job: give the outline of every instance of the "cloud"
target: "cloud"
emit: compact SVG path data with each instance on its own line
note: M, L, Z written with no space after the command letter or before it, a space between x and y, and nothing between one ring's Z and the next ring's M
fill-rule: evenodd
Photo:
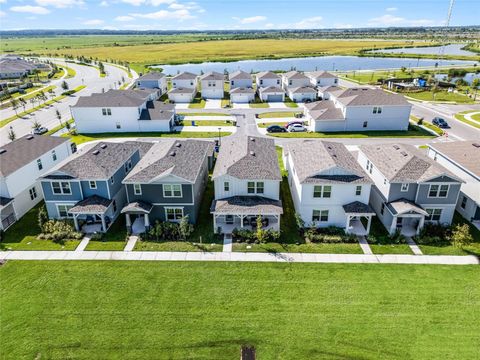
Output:
M135 18L131 16L127 16L129 15L125 16L118 16L113 20L117 21L126 22L135 20Z
M250 24L259 22L264 21L268 18L264 16L251 16L253 17L239 18L236 17L232 18L240 22L240 24Z
M145 3L145 0L122 0L122 2L127 4L135 6L139 6Z
M296 29L308 29L323 28L324 26L320 24L322 23L323 19L321 16L315 16L317 17L312 17L303 19L300 21L296 23L292 24L292 27ZM285 27L288 28L288 27L289 26Z
M76 6L80 6L84 5L84 1L82 0L35 0L36 3L41 6L51 6L57 8L64 8Z
M40 15L45 15L50 13L50 10L40 6L25 5L23 6L14 6L9 9L14 12L26 13L30 13Z
M172 2L169 6L170 9L175 10L184 10L182 9L196 11L202 13L206 11L199 5L195 2L189 2L185 4L178 3L176 2Z
M155 20L177 20L181 21L196 18L189 11L184 9L185 10L177 10L173 11L165 10L161 10L156 12L148 13L135 13L130 15L134 17Z
M334 28L341 29L349 29L353 28L353 25L348 23L336 23L335 25L334 23Z
M108 7L109 5L109 3L108 2L104 0L105 1L101 1L99 5L99 6L104 7Z
M387 10L385 11L390 12L394 12L398 10L398 8L396 7L390 7L385 9Z
M0 17L5 17L6 16L6 12L0 10Z
M432 20L428 19L419 19L409 20L405 18L388 14L386 14L379 17L372 18L368 21L368 25L373 26L430 26L436 24L436 22Z
M129 4L134 6L147 5L158 6L171 4L177 2L174 0L120 0L124 3Z
M104 21L100 19L90 19L92 20L87 20L82 23L82 24L91 26L100 25L104 23Z

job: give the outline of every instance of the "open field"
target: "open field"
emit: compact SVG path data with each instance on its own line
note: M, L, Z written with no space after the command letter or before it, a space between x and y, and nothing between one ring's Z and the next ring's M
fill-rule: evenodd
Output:
M460 93L441 91L435 93L431 91L422 91L420 92L406 92L401 94L414 99L424 101L450 102L461 103L465 103L467 104L474 103L473 99L472 99L465 95Z
M160 358L181 359L238 359L241 344L255 345L259 359L413 359L475 359L480 351L480 291L477 266L384 265L374 264L321 264L156 262L65 262L9 261L0 268L1 321L2 359L91 359L95 358L148 359Z

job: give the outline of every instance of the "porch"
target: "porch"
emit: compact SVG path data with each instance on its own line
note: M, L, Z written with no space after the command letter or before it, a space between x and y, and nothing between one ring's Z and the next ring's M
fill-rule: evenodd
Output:
M5 230L7 229L13 224L17 221L15 211L13 204L13 199L2 197L0 197L0 216L1 224L0 229Z
M423 208L412 202L404 199L400 199L389 203L388 206L393 215L391 226L389 230L390 235L398 231L403 235L407 237L411 237L419 234L424 225L425 217L429 215Z
M376 215L373 209L367 204L362 203L358 201L356 201L342 206L346 215L346 221L345 232L351 234L362 236L368 235L370 231L372 217Z
M70 215L72 215L76 231L87 233L92 233L101 232L105 234L113 222L113 214L107 215L108 212L113 201L96 195L94 195L79 202L68 211Z
M127 204L121 211L122 214L125 214L126 220L127 232L130 234L139 234L144 233L150 229L150 213L153 207L153 205L149 203L140 201Z

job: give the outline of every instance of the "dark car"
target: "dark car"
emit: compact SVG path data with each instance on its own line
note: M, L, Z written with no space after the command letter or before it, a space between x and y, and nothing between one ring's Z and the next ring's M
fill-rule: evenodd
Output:
M287 129L291 126L294 125L304 125L304 122L302 121L290 121L292 122L289 122L284 126L286 130Z
M278 125L272 125L268 127L267 128L267 132L271 133L286 132L286 129Z
M41 135L47 133L48 131L48 129L44 127L38 127L40 128L36 128L33 130L33 134L37 135Z
M449 126L447 122L442 118L438 117L436 117L432 120L432 124L438 126L440 128L449 128Z

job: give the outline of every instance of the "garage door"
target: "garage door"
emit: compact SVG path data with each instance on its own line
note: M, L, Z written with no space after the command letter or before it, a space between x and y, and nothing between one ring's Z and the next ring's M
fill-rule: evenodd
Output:
M283 96L281 95L268 95L267 97L267 101L270 102L282 102L283 100Z
M248 95L235 95L231 97L232 102L239 103L247 103L249 102Z

